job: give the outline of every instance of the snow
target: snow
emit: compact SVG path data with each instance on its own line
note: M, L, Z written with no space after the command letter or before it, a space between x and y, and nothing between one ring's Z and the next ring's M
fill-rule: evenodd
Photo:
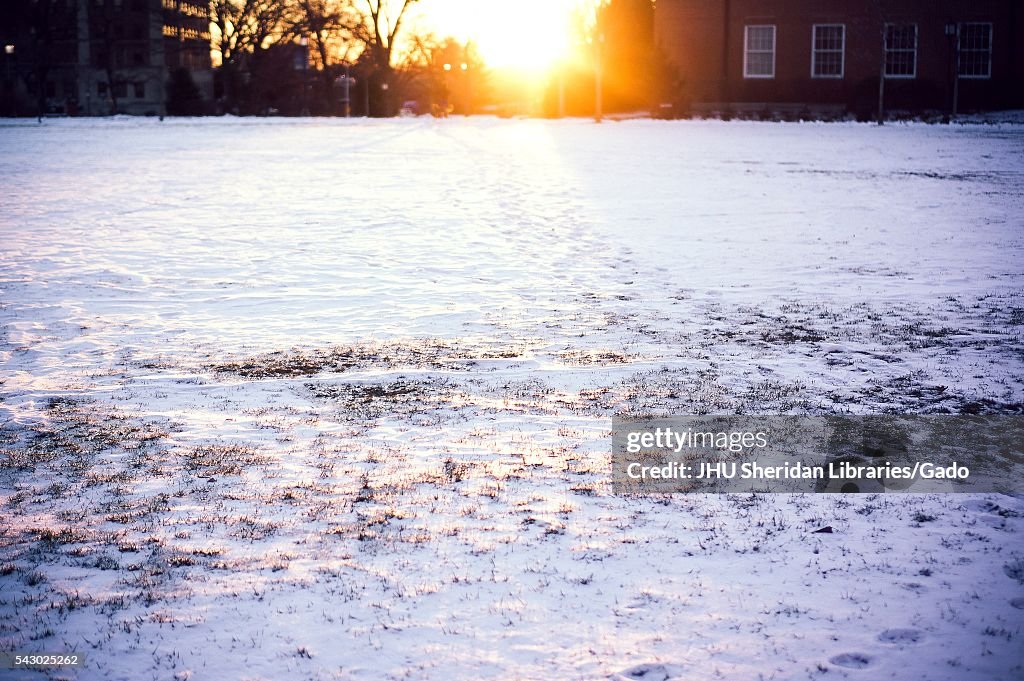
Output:
M0 124L0 363L0 650L88 653L81 679L705 679L1012 679L1024 676L1024 500L1003 495L684 495L650 498L614 497L608 480L611 414L1020 413L1024 386L1024 224L1024 126L1012 123L951 125L535 120L154 120L119 118ZM7 672L13 678L63 677L56 672Z

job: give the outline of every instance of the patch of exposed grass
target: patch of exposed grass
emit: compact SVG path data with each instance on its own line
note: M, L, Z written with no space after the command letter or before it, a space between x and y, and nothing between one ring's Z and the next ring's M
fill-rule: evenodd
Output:
M270 458L259 452L255 447L239 444L210 444L189 447L180 452L180 456L185 470L201 477L236 475L241 475L247 468L255 466L264 466L270 462Z
M455 392L448 381L442 380L426 381L401 379L393 382L369 384L345 383L308 383L304 385L314 397L329 401L342 412L357 419L370 419L384 416L401 417L424 412L437 407L447 406Z
M280 378L313 376L323 373L342 373L347 371L371 368L382 369L413 368L457 369L468 370L472 362L476 360L519 357L523 352L518 348L492 348L475 346L470 350L456 342L446 342L430 339L418 339L413 341L337 346L325 349L298 349L286 351L276 351L237 360L210 365L207 369L218 374L231 374L252 379Z
M570 349L559 353L558 359L565 364L577 366L603 366L621 364L627 364L634 360L634 356L615 350L586 350Z

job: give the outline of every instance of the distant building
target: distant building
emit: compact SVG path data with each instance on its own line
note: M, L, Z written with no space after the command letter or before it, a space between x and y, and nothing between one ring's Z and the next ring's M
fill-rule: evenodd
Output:
M167 84L171 73L184 68L204 99L212 99L213 82L207 4L199 0L11 0L0 12L0 61L0 115L66 114L73 115L107 115L113 112L156 116L166 111Z
M934 111L999 109L1024 106L1024 7L1016 0L728 0L656 0L656 41L681 78L679 99L700 110L810 109L867 113L877 109L881 89L886 110ZM884 73L884 88L878 87Z

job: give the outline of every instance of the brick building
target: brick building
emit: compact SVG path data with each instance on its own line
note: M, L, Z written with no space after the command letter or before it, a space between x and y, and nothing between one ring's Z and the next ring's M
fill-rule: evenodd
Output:
M186 68L202 97L212 99L212 74L208 11L207 4L199 0L13 0L0 11L0 41L3 45L0 69L0 115L66 114L75 115L106 115L112 113L157 115L165 113L168 76L177 69Z
M800 108L812 111L854 112L865 115L878 109L880 89L886 111L963 111L1024 107L1024 11L1019 0L682 0L656 0L656 41L682 78L679 99L697 109L743 110Z

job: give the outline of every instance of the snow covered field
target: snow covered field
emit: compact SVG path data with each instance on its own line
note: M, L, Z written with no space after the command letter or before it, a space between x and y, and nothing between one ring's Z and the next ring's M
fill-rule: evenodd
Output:
M1021 413L1024 385L1024 125L905 125L457 120L342 121L117 119L0 123L0 651L86 652L80 671L0 671L3 678L154 679L1021 679L1024 670L1024 499L997 495L740 495L625 498L611 495L608 472L611 414Z

